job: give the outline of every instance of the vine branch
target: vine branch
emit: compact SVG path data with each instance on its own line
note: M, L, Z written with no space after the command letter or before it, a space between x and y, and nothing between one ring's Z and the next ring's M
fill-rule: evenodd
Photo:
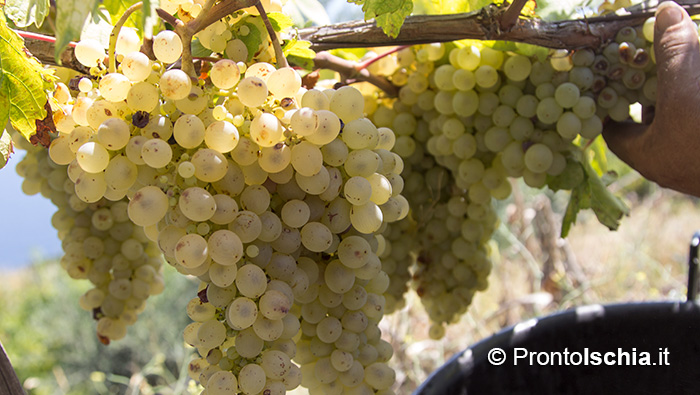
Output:
M339 72L346 80L363 81L371 83L384 91L389 97L394 97L398 95L398 88L385 78L371 74L366 68L358 70L356 62L350 61L330 54L326 52L322 52L317 54L314 60L315 67L320 68L327 69Z
M465 39L514 41L557 49L569 49L596 48L613 39L616 33L623 27L640 25L649 17L654 15L655 7L639 7L630 10L634 11L626 15L613 14L600 17L552 22L547 22L536 19L516 19L515 24L508 30L500 29L500 14L491 12L486 9L464 14L408 16L405 21L397 38L391 39L372 21L357 21L324 26L299 29L300 38L311 42L313 50L320 51L338 48L347 48L410 45L440 42L447 42ZM690 0L678 1L690 15L700 14L700 4Z
M528 0L514 0L508 7L501 17L500 22L500 26L501 30L506 31L516 24L523 8L526 4Z

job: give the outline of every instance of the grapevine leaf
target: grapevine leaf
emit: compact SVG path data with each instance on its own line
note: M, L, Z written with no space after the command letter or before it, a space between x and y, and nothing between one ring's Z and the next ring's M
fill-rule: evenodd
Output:
M56 127L53 120L53 113L51 109L51 105L48 101L45 106L47 113L44 119L35 121L36 127L36 133L30 137L30 141L34 146L40 145L46 148L49 148L51 140L51 134L57 133ZM53 98L49 100L54 100Z
M537 57L542 63L546 59L549 53L549 49L544 47L523 43L516 43L516 52L517 52L525 56L532 57Z
M601 176L607 172L608 168L606 150L607 152L607 146L601 136L592 141L590 145L590 162L591 166L597 174Z
M351 2L361 5L365 15L365 21L374 18L378 27L382 28L383 32L388 36L393 38L397 37L401 27L406 17L410 15L413 10L413 0L348 0Z
M248 51L248 60L250 60L254 57L262 43L263 37L260 28L256 24L252 23L244 23L249 29L249 33L245 36L239 37L244 43Z
M108 47L111 33L113 28L111 18L104 8L100 7L92 13L90 15L85 22L80 33L80 40L87 39L87 38L95 40L101 43L106 47Z
M371 12L372 17L389 13L395 12L401 7L403 2L400 0L366 0L363 9L367 14Z
M400 8L393 12L389 13L385 13L381 15L377 15L375 19L378 27L382 28L385 34L390 37L395 38L397 37L405 19L410 15L413 9L413 5L412 0L404 0Z
M572 225L575 224L578 212L583 209L590 207L590 198L588 194L588 183L583 183L571 191L570 199L565 212L562 222L561 237L563 238L567 237Z
M284 7L284 12L291 16L297 26L304 26L307 20L316 25L327 25L331 23L328 14L322 4L317 0L289 0Z
M553 191L566 190L572 190L583 183L585 180L585 173L583 167L578 161L571 158L567 158L566 166L563 172L556 176L549 176L547 182L548 187Z
M143 4L142 8L140 13L134 13L136 14L140 14L139 16L141 20L140 25L138 26L140 34L144 32L150 27L151 31L155 22L158 18L155 12L155 8L157 8L159 4L159 0L152 1L150 0L141 0Z
M212 52L211 50L204 47L199 40L200 39L195 38L192 42L191 48L191 52L193 57L206 57L211 56Z
M276 32L283 32L287 30L294 25L292 18L282 13L276 12L271 12L267 14L271 24L273 28Z
M61 22L56 24L56 32L55 55L56 61L60 63L60 55L70 42L79 39L83 26L90 11L96 8L96 4L101 0L61 0L56 2L56 20Z
M470 0L468 1L469 5L469 10L472 11L478 10L487 6L493 3L498 4L500 2L495 2L490 0ZM500 1L501 4L503 2L501 1Z
M606 187L604 182L595 172L588 162L584 160L584 167L588 179L588 183L590 190L590 199L591 207L596 215L600 223L612 230L618 229L620 219L629 213L629 208L617 197L612 194Z
M288 40L283 47L283 52L285 56L290 62L303 68L309 70L313 69L314 65L314 60L316 53L310 49L311 43L307 41L297 40Z
M359 61L368 51L364 48L344 48L340 49L333 49L328 52L335 56L337 56L343 59L354 61Z
M138 2L138 0L103 0L102 5L109 13L112 21L116 22L129 7ZM134 27L141 30L143 27L143 21L146 19L141 16L151 10L144 0L142 12L134 12L126 22L124 26Z
M461 13L470 11L470 0L414 0L414 12L417 14L448 14Z
M6 14L13 22L18 27L24 28L34 23L39 28L43 24L45 17L48 15L50 6L49 0L6 0L4 9Z
M8 119L14 128L22 134L28 140L35 130L35 121L43 119L47 114L44 107L47 102L47 95L46 90L53 86L53 77L50 71L44 69L38 61L26 51L22 38L6 26L4 13L0 10L0 124L5 125Z
M4 129L0 136L0 169L4 167L9 159L10 156L13 152L13 146L11 138L9 133Z
M600 223L612 230L618 229L620 219L629 212L629 208L617 197L612 194L606 187L604 180L598 175L589 162L584 158L578 163L583 170L583 182L579 182L577 186L572 189L570 200L563 219L561 236L566 237L572 225L576 222L576 218L579 211L583 209L591 208L594 212Z

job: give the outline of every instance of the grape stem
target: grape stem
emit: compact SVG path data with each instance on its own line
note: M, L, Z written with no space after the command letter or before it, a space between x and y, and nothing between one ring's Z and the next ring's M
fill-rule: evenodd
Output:
M236 11L240 9L255 5L259 0L224 0L215 5L216 0L207 0L197 17L190 21L185 23L162 9L157 8L156 11L160 18L173 26L175 31L179 36L183 44L183 48L181 62L181 69L191 77L196 79L196 72L191 50L191 45L194 35L208 26Z
M336 71L341 74L345 83L359 82L362 81L371 83L382 90L390 97L396 97L398 94L398 88L385 78L371 74L366 68L362 69L358 69L358 65L354 62L332 55L327 52L322 52L317 54L314 60L315 67Z
M118 38L121 29L131 15L136 11L141 9L143 5L143 2L138 2L129 7L122 15L113 28L110 35L110 39L108 52L109 64L109 72L112 73L116 72L116 56L115 51Z
M528 0L513 0L500 18L500 26L501 30L506 31L513 27L517 22L523 8L526 4Z
M381 54L373 57L367 60L356 65L356 68L358 72L367 68L376 62L387 56L400 51L404 49L411 47L407 45L402 45L404 46L399 46Z
M255 5L265 25L269 35L275 52L276 62L278 68L289 67L289 65L284 54L276 32L273 27L261 2L258 0Z

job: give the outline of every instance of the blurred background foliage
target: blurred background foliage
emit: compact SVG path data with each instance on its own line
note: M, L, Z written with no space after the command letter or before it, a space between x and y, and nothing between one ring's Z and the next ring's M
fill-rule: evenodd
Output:
M187 389L186 365L192 350L185 348L182 338L182 330L190 321L184 312L188 299L182 295L196 295L197 282L178 274L168 265L165 269L165 280L168 285L162 294L152 298L136 324L129 328L129 335L124 339L106 346L100 343L95 334L95 323L90 314L78 307L78 297L88 289L87 281L74 281L67 276L55 259L35 263L30 266L2 275L4 285L0 289L0 338L20 379L29 393L39 395L72 394L182 394Z

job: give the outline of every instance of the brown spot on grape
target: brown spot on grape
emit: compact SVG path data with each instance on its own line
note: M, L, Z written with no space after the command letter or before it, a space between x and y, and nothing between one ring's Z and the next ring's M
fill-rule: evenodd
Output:
M208 286L200 291L199 291L197 295L200 300L201 303L208 303L208 299L207 294Z
M97 335L98 339L101 343L105 345L109 345L110 344L110 340L108 337L98 334Z

